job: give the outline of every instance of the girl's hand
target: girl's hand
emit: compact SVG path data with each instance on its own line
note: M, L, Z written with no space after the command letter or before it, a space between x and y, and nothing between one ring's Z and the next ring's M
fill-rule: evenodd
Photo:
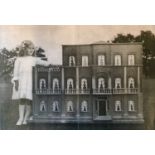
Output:
M15 90L18 91L19 83L19 81L17 80L15 80Z

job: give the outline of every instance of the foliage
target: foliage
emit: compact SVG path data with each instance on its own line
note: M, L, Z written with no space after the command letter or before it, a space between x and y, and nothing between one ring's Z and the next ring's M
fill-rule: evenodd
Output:
M152 64L154 64L155 60L155 35L150 31L141 31L139 35L135 36L131 34L116 34L118 35L114 38L115 39L111 41L114 43L119 43L136 42L142 42L143 48L143 67L144 65L143 70L145 75L148 76L152 76L154 72L153 73L153 68Z
M15 47L14 49L10 50L9 50L5 48L1 49L0 54L0 77L2 77L6 79L6 78L10 78L12 76L13 72L14 63L16 59L17 56L23 56L25 52L31 52L33 56L40 57L44 60L47 60L44 49L43 49L40 47L35 47L31 41L23 41L20 45Z

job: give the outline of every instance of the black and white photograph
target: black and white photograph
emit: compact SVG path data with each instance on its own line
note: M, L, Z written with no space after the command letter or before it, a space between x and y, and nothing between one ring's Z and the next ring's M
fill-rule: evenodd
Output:
M0 129L3 130L151 130L155 129L155 99L154 95L155 87L155 74L154 70L155 64L155 26L153 25L67 25L8 25L4 26L0 26L0 96Z

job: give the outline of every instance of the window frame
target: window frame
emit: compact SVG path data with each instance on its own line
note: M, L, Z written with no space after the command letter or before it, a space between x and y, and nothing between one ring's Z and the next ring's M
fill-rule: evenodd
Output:
M68 100L66 106L66 110L69 114L70 113L74 112L74 108L73 101L69 100L69 102ZM69 105L67 104L71 103L72 109L72 111L69 110Z
M105 60L106 62L105 58L105 54L99 54L97 57L97 65L100 66L105 66L106 64ZM103 62L105 63L100 64L101 61L100 60L103 55L104 61Z
M59 101L56 100L52 102L52 112L60 112L60 110ZM57 106L58 110L56 110L58 111L54 110L54 104L57 103Z
M115 103L115 112L121 112L122 110L122 104L120 100L116 100ZM118 106L120 109L121 110L117 110Z
M115 56L114 54L114 66L122 66L122 56L120 54L116 54ZM118 61L117 61L116 57L117 59L117 57L121 59ZM119 62L118 64L116 63Z
M89 65L89 56L87 55L82 55L82 61L81 66L84 67L88 67ZM86 57L87 59L86 63L87 61L87 63L88 64L84 65L84 61L83 58Z
M75 58L75 56L71 56L73 55L69 56L69 66L72 67L76 65ZM73 58L73 65L71 65L71 58Z
M136 111L135 108L135 101L131 100L129 100L128 103L128 111L131 112L135 112ZM131 103L133 106L133 111L131 108Z
M81 102L81 106L80 109L82 113L84 113L88 112L88 101L84 100ZM86 103L86 107L85 105L86 108L86 111L83 110L83 104Z
M128 54L128 66L134 66L135 64L135 54ZM130 58L129 60L130 56L133 56L133 64L130 64Z
M115 79L115 89L121 89L122 87L122 79L120 77L116 77ZM117 81L116 80L120 79L118 80L120 80L120 88L117 88Z
M47 112L47 107L45 106L47 106L45 101L43 99L40 103L39 110L42 114L43 113ZM40 110L43 108L40 106L44 105L45 110L44 111Z

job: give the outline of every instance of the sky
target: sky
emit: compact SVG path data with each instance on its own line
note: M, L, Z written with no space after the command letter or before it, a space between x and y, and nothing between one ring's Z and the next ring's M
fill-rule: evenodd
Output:
M139 35L141 30L151 30L154 34L155 32L155 26L148 25L144 26L125 26L115 25L117 26L99 25L83 26L79 25L77 26L69 25L62 26L64 25L55 26L57 25L34 25L36 26L28 25L24 26L24 25L20 26L18 25L14 26L8 25L10 26L6 26L2 25L4 26L0 26L0 48L5 48L10 49L14 48L18 45L24 40L31 40L34 44L36 46L42 47L46 52L46 54L50 63L55 64L62 64L62 45L69 44L88 44L100 41L104 41L111 40L119 33L121 33L125 34L130 33L134 35Z

